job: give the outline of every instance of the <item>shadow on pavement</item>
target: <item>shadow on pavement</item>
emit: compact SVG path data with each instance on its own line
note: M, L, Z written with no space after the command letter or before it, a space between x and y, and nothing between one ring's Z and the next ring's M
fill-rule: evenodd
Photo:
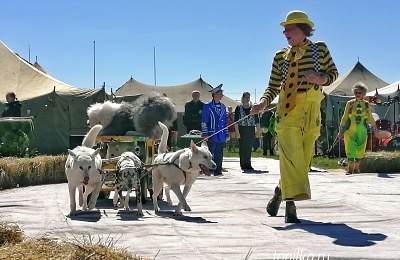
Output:
M80 210L76 210L77 216L70 216L69 218L72 220L82 221L89 222L98 222L101 218L101 212L98 210L86 211Z
M269 171L265 170L243 170L242 173L249 174L262 174L269 173Z
M387 174L387 173L378 173L377 176L381 178L395 178L390 176Z
M137 209L132 209L129 211L122 209L120 209L116 215L116 216L120 218L116 220L125 221L142 221L144 220L144 216L137 215L138 212ZM146 213L145 210L144 208L143 213Z
M297 224L291 225L284 227L274 227L275 229L284 231L288 230L301 229L308 232L313 233L317 235L322 235L330 237L335 239L334 244L342 246L353 247L362 247L371 246L377 243L373 241L384 241L387 237L386 235L378 233L365 233L360 230L355 229L345 224L335 224L331 223L315 222L306 220L302 220L302 224Z
M185 215L178 216L174 216L174 211L160 211L156 214L159 216L165 218L173 219L177 221L183 221L193 223L203 224L204 223L219 223L217 222L209 221L201 217L193 217Z

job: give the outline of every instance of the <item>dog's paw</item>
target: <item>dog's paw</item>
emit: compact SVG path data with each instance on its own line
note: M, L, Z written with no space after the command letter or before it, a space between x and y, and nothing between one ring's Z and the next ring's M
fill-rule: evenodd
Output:
M191 208L189 206L185 206L187 207L184 207L184 211L191 211Z
M184 215L180 212L176 212L172 215L175 216L182 216Z
M167 202L169 206L172 206L173 205L172 200L168 200Z
M144 216L143 212L137 212L136 215L139 216Z

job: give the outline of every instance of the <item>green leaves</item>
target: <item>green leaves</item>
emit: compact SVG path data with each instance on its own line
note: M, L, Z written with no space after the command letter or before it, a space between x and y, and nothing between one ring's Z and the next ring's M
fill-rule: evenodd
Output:
M29 151L29 146L30 140L27 134L26 134L20 129L10 129L4 133L0 139L0 156L6 157L9 156L15 156L24 157Z

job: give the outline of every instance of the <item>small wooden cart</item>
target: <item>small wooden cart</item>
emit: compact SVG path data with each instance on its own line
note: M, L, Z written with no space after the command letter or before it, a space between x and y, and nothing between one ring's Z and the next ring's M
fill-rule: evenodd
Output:
M98 136L96 139L98 146L101 150L101 154L103 159L102 176L102 187L98 198L109 198L110 192L115 190L115 183L117 167L116 163L119 160L116 158L124 152L130 151L136 154L145 165L152 165L154 158L154 142L146 137L142 136ZM147 189L149 192L151 197L153 193L152 185L151 170L149 173L141 178L142 201L147 202Z

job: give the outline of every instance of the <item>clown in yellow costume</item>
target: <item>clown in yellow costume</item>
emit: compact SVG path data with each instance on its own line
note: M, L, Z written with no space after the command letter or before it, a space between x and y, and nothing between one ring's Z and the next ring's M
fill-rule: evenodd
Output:
M311 191L308 176L314 151L314 144L320 133L321 116L320 111L320 103L324 97L322 93L322 86L331 84L339 75L326 44L321 41L313 42L308 39L313 33L314 24L309 20L307 14L301 11L292 11L286 16L286 20L280 24L284 27L283 33L288 42L289 46L277 52L273 61L269 85L259 103L253 106L252 113L256 113L268 106L278 94L279 98L276 114L276 131L278 138L280 169L280 179L279 184L275 189L275 193L272 199L268 202L267 211L271 216L276 216L282 201L286 201L285 223L301 223L297 216L296 207L294 201L311 199Z
M344 113L341 120L339 137L344 136L345 149L348 161L349 168L346 174L349 175L355 173L359 173L359 168L361 160L364 156L367 143L367 124L370 124L375 132L377 128L373 117L371 111L370 103L363 99L367 92L367 87L362 83L360 82L355 84L352 89L355 96L355 98L347 102Z

